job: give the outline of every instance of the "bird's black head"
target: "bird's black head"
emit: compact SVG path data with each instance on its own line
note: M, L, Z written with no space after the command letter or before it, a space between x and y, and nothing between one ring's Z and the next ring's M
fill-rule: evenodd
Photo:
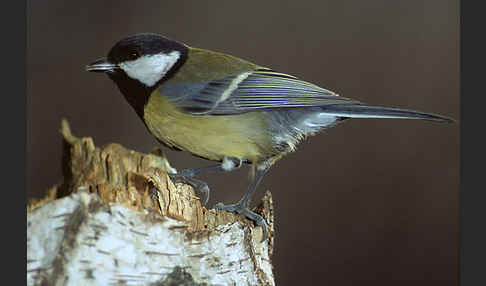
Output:
M128 37L121 40L114 45L109 52L107 57L96 61L85 67L87 71L96 72L104 72L116 83L122 93L139 114L150 94L163 81L171 77L183 65L187 58L188 54L188 48L186 45L159 35L151 33L144 33Z
M154 87L163 79L169 77L184 63L187 57L188 47L181 43L153 33L144 33L128 37L121 40L114 45L109 52L107 58L101 59L85 67L88 71L99 72L106 72L118 84L117 80L120 76L125 75L129 78L137 81L149 88Z
M187 52L187 46L183 44L157 34L147 33L139 34L125 38L116 43L108 53L107 60L111 63L119 65L126 62L135 61L142 57L150 57L160 55L164 55L177 54L178 57Z

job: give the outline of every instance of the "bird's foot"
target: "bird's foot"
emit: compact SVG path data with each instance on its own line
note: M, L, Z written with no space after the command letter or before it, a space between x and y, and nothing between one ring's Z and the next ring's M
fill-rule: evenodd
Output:
M203 206L206 205L209 199L210 191L210 189L207 183L201 180L197 179L194 178L195 173L191 170L182 170L181 172L173 174L168 174L170 178L174 180L176 182L182 182L186 183L190 185L194 188L194 190L200 193L201 194L202 204Z
M216 211L217 210L224 210L230 212L235 212L239 214L243 214L249 219L255 222L257 225L262 227L263 232L262 241L266 240L268 233L268 225L264 218L261 216L250 210L243 205L245 204L240 203L225 205L224 205L220 203L215 206Z

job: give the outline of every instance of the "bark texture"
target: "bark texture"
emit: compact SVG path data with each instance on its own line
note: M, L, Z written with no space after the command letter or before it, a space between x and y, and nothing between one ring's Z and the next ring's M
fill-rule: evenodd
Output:
M63 120L61 131L63 138L64 154L63 158L64 182L52 188L44 199L29 203L27 211L27 273L28 285L275 285L271 260L274 239L273 206L271 194L267 192L257 208L257 212L264 216L269 225L269 237L262 242L262 229L243 217L223 211L208 210L203 207L191 186L180 183L174 184L167 175L167 171L172 169L163 154L144 154L129 150L118 144L109 144L101 148L96 147L91 138L78 138L72 135L67 121Z

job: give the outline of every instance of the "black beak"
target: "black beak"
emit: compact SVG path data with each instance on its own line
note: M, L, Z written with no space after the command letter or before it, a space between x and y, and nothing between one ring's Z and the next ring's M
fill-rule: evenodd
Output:
M115 71L116 68L118 68L118 65L110 63L106 58L104 58L97 60L90 64L85 67L86 71L93 72L111 72Z

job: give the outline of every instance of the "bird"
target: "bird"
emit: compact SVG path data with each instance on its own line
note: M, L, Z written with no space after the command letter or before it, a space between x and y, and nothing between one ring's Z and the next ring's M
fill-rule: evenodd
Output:
M201 174L215 172L227 172L238 169L244 164L250 165L250 183L246 192L238 202L226 205L219 203L214 209L242 214L263 228L264 238L268 232L268 224L262 216L249 209L251 199L265 174L280 159L295 150L298 144L310 136L353 118L379 118L416 119L440 122L455 122L450 117L407 109L367 105L354 99L343 97L334 92L288 74L277 71L228 54L194 47L155 33L140 33L120 39L108 52L107 57L99 59L86 66L86 71L105 73L115 84L149 131L161 144L172 149L189 152L194 155L218 163L206 167L187 169L168 174L171 178L187 182L204 195L203 204L209 200L209 185L195 177Z

